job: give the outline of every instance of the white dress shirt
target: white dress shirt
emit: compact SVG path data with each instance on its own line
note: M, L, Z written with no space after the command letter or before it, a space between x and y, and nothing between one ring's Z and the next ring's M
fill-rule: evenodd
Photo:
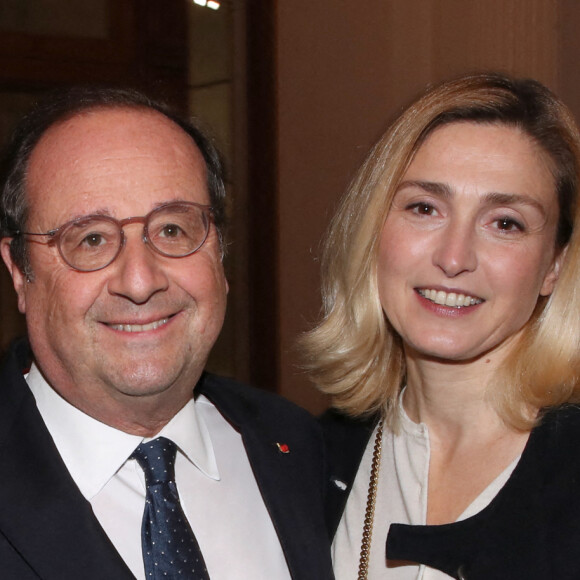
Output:
M414 423L405 412L399 398L400 432L396 435L388 429L383 430L382 450L369 561L368 580L447 580L452 577L438 570L413 563L387 568L385 554L387 534L391 523L422 525L426 524L430 445L428 427L424 424ZM332 552L336 580L351 580L357 576L362 535L376 432L376 428L370 439L364 454L333 543ZM487 506L507 481L519 460L518 456L472 503L461 515L457 521L473 516Z
M177 485L183 509L197 538L212 580L284 580L290 578L284 555L272 522L260 493L240 435L224 418L208 399L202 396L191 400L156 436L165 436L178 446L175 468ZM43 419L69 472L83 495L91 504L96 517L125 562L138 579L145 579L141 543L141 525L145 502L145 482L143 472L136 461L128 458L144 439L118 430L94 419L69 404L50 387L34 364L26 378Z

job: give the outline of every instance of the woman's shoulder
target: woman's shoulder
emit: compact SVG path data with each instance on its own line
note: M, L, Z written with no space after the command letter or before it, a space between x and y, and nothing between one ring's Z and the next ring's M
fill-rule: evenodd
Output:
M543 412L539 424L533 429L524 455L540 463L543 469L549 471L555 469L563 471L580 469L580 405L567 404L555 408L547 409Z
M565 404L557 407L545 409L542 414L538 425L533 431L550 433L553 435L580 432L580 405L576 404Z

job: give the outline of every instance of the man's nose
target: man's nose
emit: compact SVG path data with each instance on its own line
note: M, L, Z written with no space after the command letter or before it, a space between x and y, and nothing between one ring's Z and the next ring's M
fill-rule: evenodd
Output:
M447 226L440 231L432 256L434 265L441 269L447 277L452 278L457 276L464 272L474 271L478 263L476 247L476 235L474 226L470 223L460 223L450 222Z
M143 227L140 223L133 226L124 228L125 242L120 254L110 267L113 271L107 287L110 293L127 298L136 304L142 304L148 301L154 294L167 289L169 284L163 263L164 259L151 248L143 239Z

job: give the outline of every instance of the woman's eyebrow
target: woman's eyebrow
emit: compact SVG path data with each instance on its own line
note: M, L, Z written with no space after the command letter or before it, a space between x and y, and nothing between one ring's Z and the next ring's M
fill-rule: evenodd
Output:
M452 188L447 184L438 182L434 182L418 180L407 180L400 183L397 189L398 191L408 187L414 187L422 189L427 192L444 198L448 198L452 196Z
M546 216L546 208L537 200L531 196L524 194L496 192L490 192L483 195L481 201L481 205L528 205L534 207L544 216ZM442 198L448 199L453 197L453 188L448 184L444 183L419 180L409 180L401 182L397 189L398 191L408 187L415 187Z
M492 205L528 205L535 208L544 216L546 216L546 208L537 200L531 196L523 194L491 192L483 195L482 203Z

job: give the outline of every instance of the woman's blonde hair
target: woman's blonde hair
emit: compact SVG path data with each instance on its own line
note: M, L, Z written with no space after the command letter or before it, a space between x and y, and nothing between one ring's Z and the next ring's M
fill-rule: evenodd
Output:
M391 410L405 380L405 365L401 340L383 314L377 288L377 258L380 233L398 187L413 157L425 139L436 128L456 121L514 126L531 138L546 155L553 172L559 204L559 219L556 243L557 253L568 248L556 287L549 299L540 297L534 313L523 329L522 339L493 381L489 394L500 415L515 428L528 429L532 427L537 410L576 400L579 396L577 385L580 357L580 295L576 287L580 272L579 209L578 202L580 135L570 111L555 95L537 81L511 78L495 72L465 76L431 88L405 110L374 146L346 193L330 225L323 248L322 265L323 316L321 322L301 340L309 375L322 391L332 396L333 406L355 416L383 411L392 422Z

